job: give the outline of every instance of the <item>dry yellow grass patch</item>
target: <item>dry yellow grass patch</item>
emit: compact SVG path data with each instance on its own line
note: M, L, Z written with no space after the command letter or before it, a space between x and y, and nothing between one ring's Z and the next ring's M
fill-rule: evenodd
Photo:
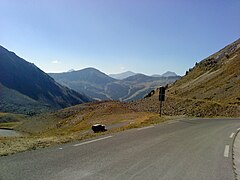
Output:
M121 131L132 128L136 128L158 123L163 122L168 118L160 118L158 114L150 112L142 112L131 109L128 104L117 102L104 102L100 103L87 104L76 106L69 108L56 112L48 114L44 114L27 120L22 124L19 125L18 130L21 129L26 132L31 133L23 137L18 137L0 138L0 155L6 155L24 151L28 150L32 150L45 147L56 144L63 143L90 138L97 136ZM109 131L102 133L92 133L91 126L97 123L105 124Z

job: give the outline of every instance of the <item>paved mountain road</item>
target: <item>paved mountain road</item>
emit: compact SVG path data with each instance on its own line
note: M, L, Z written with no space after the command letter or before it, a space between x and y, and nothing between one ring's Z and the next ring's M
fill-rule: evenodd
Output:
M94 139L81 142L77 142L34 151L21 153L5 157L0 157L0 180L19 179L35 179L44 180L55 179L59 180L64 179L70 180L81 179L135 179L192 180L230 180L234 179L234 175L232 167L232 145L234 134L240 126L240 119L199 119L195 120L184 120L172 123L167 123L138 129L134 129L119 133L100 137Z

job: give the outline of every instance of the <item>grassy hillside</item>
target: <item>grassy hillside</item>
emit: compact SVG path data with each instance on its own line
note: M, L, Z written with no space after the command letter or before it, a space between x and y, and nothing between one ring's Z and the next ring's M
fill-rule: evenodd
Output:
M6 155L22 151L31 150L38 148L46 147L54 144L80 140L93 137L100 135L116 132L132 128L136 128L165 121L170 118L160 118L158 114L150 112L144 112L133 110L129 104L113 101L106 102L99 102L82 104L60 110L54 112L41 114L26 118L21 119L17 125L15 121L13 128L25 134L21 137L10 137L6 138L0 137L0 155ZM91 126L97 123L105 124L108 130L103 133L93 133ZM14 124L9 123L10 125Z
M12 117L10 114L0 113L0 118L4 124L7 118L11 125L14 129L25 133L25 137L5 138L0 138L0 155L5 155L21 151L29 150L48 146L53 144L66 142L98 136L91 131L91 126L96 123L101 123L106 125L109 130L103 134L121 131L122 130L163 122L170 119L179 118L179 115L199 117L213 117L217 116L228 117L240 117L240 101L239 90L240 80L239 82L240 73L239 69L240 65L240 39L198 63L186 73L186 75L169 87L166 92L166 100L163 104L163 117L159 117L158 113L159 111L158 91L152 96L128 103L113 101L98 102L81 104L53 112L39 114L31 117ZM135 88L133 98L140 94L135 92L147 93L148 89L138 82L148 83L148 78L143 75L139 75L128 78L124 81L125 85L132 84L138 85L131 88ZM120 89L121 82L114 82L116 88L111 87L113 92ZM25 97L27 102L32 100Z
M83 130L91 130L91 125L98 123L102 123L110 127L114 124L125 123L127 124L132 123L136 123L135 119L142 119L147 113L134 110L129 107L127 103L123 103L115 101L105 101L107 102L102 102L88 103L82 104L67 108L54 112L41 114L36 116L31 117L27 119L20 125L15 129L17 130L34 134L39 134L37 133L45 134L58 135L65 134L70 134L75 132L79 132Z
M171 94L181 97L196 99L206 100L210 100L221 103L233 104L240 105L240 40L237 41L229 45L218 52L210 56L194 66L183 78L179 80L169 89Z
M185 76L171 85L166 94L166 100L164 103L164 115L177 115L200 116L215 116L240 117L240 44L240 40L238 40L198 63L192 68L187 71ZM131 103L134 109L139 110L146 111L159 112L159 103L157 93L155 95L149 98L142 99L136 102Z

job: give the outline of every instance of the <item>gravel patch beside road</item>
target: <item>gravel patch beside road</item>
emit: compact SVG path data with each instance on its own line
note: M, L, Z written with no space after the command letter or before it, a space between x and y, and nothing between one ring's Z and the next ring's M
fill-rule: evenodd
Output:
M0 129L0 137L12 137L21 136L21 134L13 130L4 129Z

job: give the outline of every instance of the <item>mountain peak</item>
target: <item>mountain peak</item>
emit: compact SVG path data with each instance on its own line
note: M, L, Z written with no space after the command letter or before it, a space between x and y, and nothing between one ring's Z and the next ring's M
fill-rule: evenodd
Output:
M135 73L131 71L127 71L122 73L116 74L109 74L110 77L121 80L129 77L132 76L136 75L138 73Z
M152 77L173 77L178 76L175 72L169 71L166 72L161 75L157 74L153 74Z
M169 71L166 72L161 75L161 76L165 77L178 76L175 72Z
M19 57L14 53L9 51L1 46L0 49L0 83L7 89L12 92L17 92L18 96L24 97L26 96L36 102L43 105L48 105L52 109L56 109L73 105L81 103L85 101L89 101L88 98L82 95L59 84L52 78L41 70L36 66ZM6 101L3 103L1 98L0 103L1 111L5 111L5 109L9 110L10 105L12 110L17 106L24 106L24 104L11 104L6 96ZM25 102L26 98L21 98L21 102ZM13 96L16 97L16 93L13 93ZM34 107L31 108L34 109Z
M71 69L66 72L74 72L76 70L73 69Z
M68 81L82 81L92 83L101 83L105 84L113 81L115 80L104 73L100 71L99 70L92 67L90 67L80 70L78 70L70 72L60 73L49 73L49 75L61 82L65 84Z

